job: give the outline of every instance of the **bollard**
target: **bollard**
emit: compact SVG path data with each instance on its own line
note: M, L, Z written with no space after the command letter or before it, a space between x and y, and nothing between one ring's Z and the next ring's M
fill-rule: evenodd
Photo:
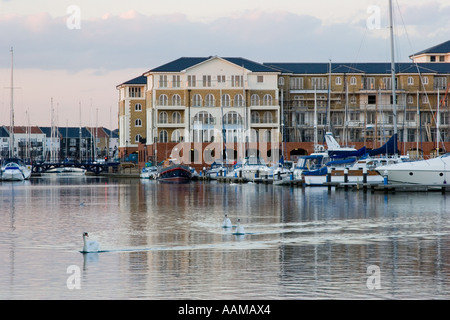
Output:
M367 167L363 168L363 183L366 184L367 182L367 168L365 168Z
M345 168L344 171L344 182L347 183L348 181L348 168Z
M328 184L328 191L331 191L331 171L332 171L331 167L328 167L327 170L327 175L326 180Z
M384 176L383 174L384 178L384 185L387 185L388 183L388 172L386 169L384 172Z

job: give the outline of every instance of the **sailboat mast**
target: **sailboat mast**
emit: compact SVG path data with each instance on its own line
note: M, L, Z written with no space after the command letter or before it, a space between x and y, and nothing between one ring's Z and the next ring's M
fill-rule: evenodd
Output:
M13 77L13 48L12 46L10 50L11 54L11 75L10 80L11 84L10 93L10 136L9 143L10 141L9 152L9 157L13 157L14 155L14 96L13 92L14 88Z
M398 130L397 129L397 118L396 95L395 66L394 43L394 36L393 15L392 0L389 0L389 4L390 34L391 68L391 75L392 97L393 116L394 128L394 135L397 135ZM394 142L394 148L395 156L397 156L397 137Z

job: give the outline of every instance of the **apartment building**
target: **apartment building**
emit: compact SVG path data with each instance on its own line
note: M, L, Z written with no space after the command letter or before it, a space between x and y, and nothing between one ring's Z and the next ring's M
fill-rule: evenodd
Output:
M313 63L287 63L283 62L259 63L242 58L206 57L182 57L145 72L140 76L116 86L119 91L119 151L122 156L139 151L141 161L161 161L168 158L181 147L185 162L204 164L216 158L239 159L248 155L250 150L270 161L275 161L275 155L294 160L299 156L313 152L315 138L322 144L325 132L331 132L340 143L357 147L378 148L394 133L394 119L397 119L397 130L399 137L399 150L403 155L414 149L419 149L425 154L431 154L435 148L441 152L450 146L450 111L448 107L450 75L450 41L443 43L410 56L412 62L395 63L395 109L393 102L392 91L391 63L341 63L335 62ZM222 147L212 146L219 143Z

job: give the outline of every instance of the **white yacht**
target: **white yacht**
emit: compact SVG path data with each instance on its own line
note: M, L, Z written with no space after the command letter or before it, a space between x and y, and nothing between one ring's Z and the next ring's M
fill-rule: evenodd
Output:
M414 184L435 185L447 184L450 177L450 153L447 153L438 157L426 160L412 161L377 167L376 171L381 175L387 174L389 184L390 183L407 183Z
M2 161L1 172L1 179L4 181L21 181L29 179L31 175L32 171L32 166L24 163L21 159L17 158L7 158Z

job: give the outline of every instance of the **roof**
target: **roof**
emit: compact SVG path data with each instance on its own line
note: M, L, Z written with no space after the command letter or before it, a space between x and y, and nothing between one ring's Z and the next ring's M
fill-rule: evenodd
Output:
M137 77L120 84L117 86L126 85L145 85L147 84L147 80L146 76L142 75Z
M182 57L165 64L156 68L150 70L147 72L180 72L186 69L194 66L216 57L210 56L208 57ZM242 67L253 72L278 72L278 70L272 68L272 67L240 57L217 57L223 59L240 67Z
M353 73L376 74L391 74L391 63L378 62L376 63L331 63L331 73ZM330 63L263 63L266 65L276 69L283 73L302 74L325 74L329 73ZM450 74L450 63L444 63L438 64L432 63L409 63L395 63L396 73L433 73Z
M4 126L1 126L0 129L0 137L9 137L9 133Z
M450 40L447 41L429 48L421 51L410 56L417 56L423 54L445 54L450 53Z

